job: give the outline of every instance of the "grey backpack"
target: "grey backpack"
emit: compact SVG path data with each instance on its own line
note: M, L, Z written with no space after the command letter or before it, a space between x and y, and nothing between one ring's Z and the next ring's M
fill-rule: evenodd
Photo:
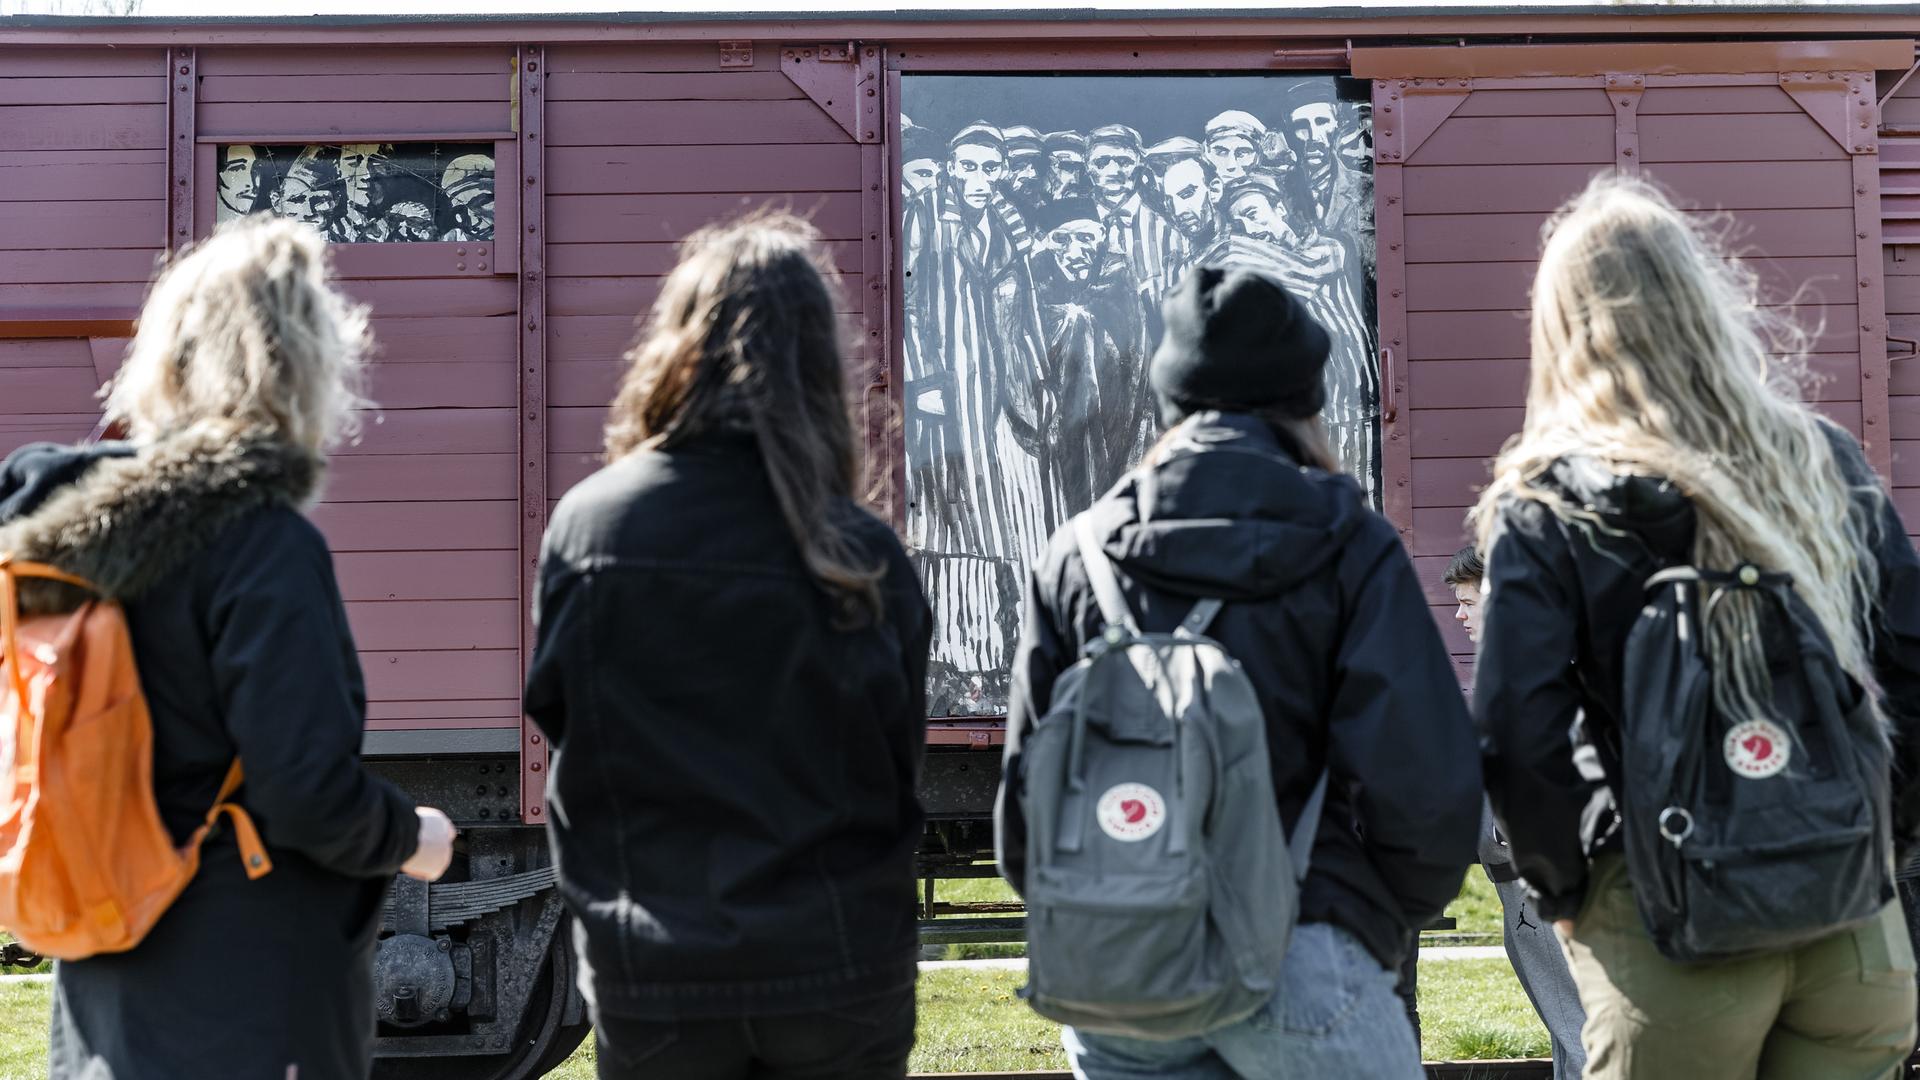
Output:
M1056 682L1050 707L1026 739L1024 765L1026 824L1029 985L1022 992L1039 1014L1089 1032L1165 1040L1204 1034L1248 1017L1269 999L1277 987L1327 786L1323 772L1288 845L1277 812L1262 709L1247 675L1219 643L1203 636L1223 601L1202 599L1174 634L1144 634L1132 618L1109 562L1083 513L1072 524L1106 629Z

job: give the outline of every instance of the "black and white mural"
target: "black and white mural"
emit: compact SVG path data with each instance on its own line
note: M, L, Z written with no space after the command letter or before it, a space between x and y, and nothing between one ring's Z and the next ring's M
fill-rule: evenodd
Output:
M353 143L349 144L281 145L230 144L218 147L217 222L260 211L305 221L320 229L331 242L491 241L494 223L494 146L489 143Z
M937 620L928 712L937 717L1004 713L1023 576L1051 532L1117 481L1160 434L1146 367L1160 324L1159 302L1192 265L1257 265L1286 282L1327 326L1335 342L1323 419L1340 458L1378 503L1379 431L1374 317L1371 117L1365 104L1337 100L1332 76L905 76L901 90L908 541L920 562Z

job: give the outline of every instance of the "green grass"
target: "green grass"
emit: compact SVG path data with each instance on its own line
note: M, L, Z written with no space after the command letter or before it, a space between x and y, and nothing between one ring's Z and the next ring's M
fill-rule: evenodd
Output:
M11 981L0 984L0 1080L44 1080L46 1073L46 1043L52 988L48 982Z
M923 973L919 982L919 1040L910 1065L915 1072L968 1072L1066 1068L1057 1027L1033 1013L1017 996L1024 972L943 970ZM1420 971L1420 1004L1423 1021L1422 1057L1433 1060L1546 1056L1550 1041L1505 960L1425 961ZM0 982L0 1080L44 1080L46 1027L51 989L47 983ZM1479 870L1470 871L1460 898L1448 911L1459 921L1459 932L1499 934L1500 917L1497 897ZM937 897L952 901L985 901L1009 898L1007 887L995 878L942 882ZM550 1077L560 1080L594 1080L593 1049L591 1039ZM979 955L1007 951L1006 946L949 946L949 954Z
M962 970L924 971L919 981L918 1041L909 1064L912 1071L941 1072L1007 1071L1067 1068L1057 1025L1037 1015L1017 997L1017 990L1026 983L1024 971Z
M1483 871L1476 866L1468 870L1458 897L1445 911L1456 920L1456 928L1449 934L1485 937L1488 944L1497 944L1502 932L1503 914L1497 894ZM936 885L936 900L953 903L1006 901L1018 899L1008 884L999 878L941 880ZM946 959L955 960L1024 956L1024 945L1014 943L950 945L946 947Z
M1419 1005L1422 1018L1422 1054L1426 1060L1462 1060L1487 1058L1542 1057L1550 1055L1550 1039L1505 959L1422 962L1419 974Z
M1461 892L1454 902L1448 906L1446 913L1457 920L1456 934L1490 935L1497 940L1503 931L1503 915L1498 897L1493 886L1482 869L1477 866L1468 869Z

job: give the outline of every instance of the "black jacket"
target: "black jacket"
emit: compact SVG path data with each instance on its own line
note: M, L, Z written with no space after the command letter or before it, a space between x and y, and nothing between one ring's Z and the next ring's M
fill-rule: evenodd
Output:
M924 687L932 618L904 553L889 527L847 502L835 508L867 562L884 568L884 621L837 630L833 603L805 570L751 439L717 435L669 452L640 451L606 467L567 494L549 526L541 561L536 652L525 707L553 741L551 832L563 896L576 918L575 940L588 974L582 985L603 1011L641 1019L808 1012L912 986L918 957L912 863L923 823L915 787L925 739Z
M1138 622L1148 632L1173 630L1199 597L1228 600L1209 632L1246 668L1265 712L1279 813L1290 830L1323 767L1331 765L1332 783L1302 896L1301 919L1339 924L1354 933L1387 968L1398 968L1414 933L1453 900L1475 855L1482 806L1478 754L1455 674L1407 556L1391 526L1364 506L1352 480L1293 464L1266 424L1245 415L1204 413L1188 421L1187 434L1210 449L1175 456L1123 480L1090 510ZM1003 806L1007 871L1020 888L1025 866L1020 749L1024 734L1047 710L1054 682L1103 627L1070 526L1056 533L1030 579L1014 673Z
M1520 871L1535 894L1540 913L1551 920L1575 916L1585 895L1589 858L1618 844L1618 826L1604 748L1616 744L1625 643L1645 599L1644 581L1664 565L1690 563L1695 529L1694 507L1676 488L1658 477L1616 475L1592 459L1563 459L1552 466L1540 481L1574 503L1594 509L1617 535L1567 524L1537 501L1503 500L1487 555L1488 589L1476 669L1474 709L1482 735L1489 796ZM1896 844L1905 848L1920 822L1920 767L1920 562L1890 499L1880 498L1873 540L1881 591L1873 659L1884 711L1895 730L1896 766ZM1827 424L1829 442L1853 486L1878 488L1879 483L1850 434Z
M360 672L325 541L299 511L318 481L319 464L310 456L273 443L180 437L135 454L123 443L89 447L27 446L0 464L0 548L86 576L123 603L154 733L154 781L162 819L178 842L203 819L234 756L243 757L247 780L236 797L257 823L275 864L271 874L247 881L229 832L218 829L203 850L199 872L142 943L129 952L58 964L50 1071L55 1078L81 1075L98 1058L119 1078L282 1077L296 1063L302 1076L364 1077L373 1052L372 950L385 883L415 848L418 828L412 800L366 771L358 760L365 706ZM64 587L22 586L23 608L41 613L69 609L79 597Z

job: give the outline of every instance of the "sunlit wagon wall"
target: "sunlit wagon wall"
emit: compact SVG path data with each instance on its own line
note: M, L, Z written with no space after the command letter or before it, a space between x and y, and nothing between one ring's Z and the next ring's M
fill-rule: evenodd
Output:
M1805 352L1804 393L1821 411L1868 443L1870 456L1884 467L1889 455L1873 112L1873 66L1903 61L1901 44L1828 58L1843 71L1788 71L1789 48L1737 51L1711 44L1658 56L1623 46L1563 47L1537 62L1541 68L1505 77L1441 78L1410 50L1382 50L1382 61L1427 78L1375 80L1375 108L1392 108L1398 135L1380 123L1382 342L1398 355L1398 420L1388 424L1389 507L1402 529L1464 678L1469 678L1472 646L1451 616L1455 601L1440 579L1449 556L1467 541L1462 518L1489 477L1488 462L1523 421L1527 377L1529 289L1549 214L1596 175L1626 173L1652 180L1716 234L1757 277L1762 303L1799 332L1778 348ZM1527 65L1526 50L1505 50L1508 70ZM1657 73L1634 74L1636 60Z
M760 207L787 209L810 218L826 242L851 343L861 336L852 316L864 310L862 146L782 71L780 48L762 43L747 46L743 63L722 69L715 46L573 46L548 49L548 296L549 494L554 500L599 466L604 415L625 365L622 357L675 261L678 242L699 227Z
M168 137L166 52L155 49L7 49L0 49L0 308L32 312L33 324L16 332L43 336L0 340L0 454L35 440L73 441L88 435L99 419L95 391L116 366L124 343L126 313L135 308L167 240L166 162Z

